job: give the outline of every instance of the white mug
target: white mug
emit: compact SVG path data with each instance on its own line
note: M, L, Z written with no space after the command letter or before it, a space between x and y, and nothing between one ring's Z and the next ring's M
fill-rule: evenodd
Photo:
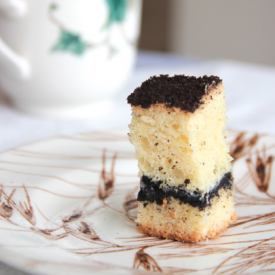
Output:
M111 98L126 81L133 67L136 55L136 46L140 28L141 0L0 0L0 90L7 94L14 106L18 109L26 112L52 118L76 118L101 115L110 107Z

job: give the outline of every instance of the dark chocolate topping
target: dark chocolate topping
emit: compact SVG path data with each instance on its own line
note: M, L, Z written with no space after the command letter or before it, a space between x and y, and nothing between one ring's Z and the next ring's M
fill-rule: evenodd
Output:
M168 107L176 107L186 111L193 112L203 103L202 98L205 93L211 88L215 86L222 81L219 77L215 76L205 76L197 78L193 76L177 75L170 77L167 75L162 75L158 76L154 76L142 83L140 87L136 88L134 92L128 96L127 100L130 105L136 106L140 106L143 108L149 108L153 104L160 103L164 103Z
M141 177L142 184L143 182L141 189L138 194L137 201L144 201L155 202L159 205L163 205L163 199L165 198L169 201L171 197L179 200L183 203L187 203L193 206L193 207L197 207L201 210L205 209L205 207L211 205L211 199L216 196L219 196L219 190L222 188L227 189L231 189L233 180L232 176L230 172L227 172L221 180L218 185L209 192L202 195L198 192L191 193L181 188L175 186L165 187L159 187L163 183L160 181L152 181L149 177L145 176Z

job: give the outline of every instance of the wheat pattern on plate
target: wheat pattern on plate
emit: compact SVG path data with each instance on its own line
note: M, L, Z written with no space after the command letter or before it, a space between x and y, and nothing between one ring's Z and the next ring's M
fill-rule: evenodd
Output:
M0 155L0 214L1 250L7 255L17 255L13 257L0 257L2 261L13 264L28 271L56 274L58 270L72 274L78 271L88 275L93 269L99 273L142 274L146 270L155 274L161 273L186 274L245 274L252 273L259 274L275 272L275 179L273 159L275 152L275 138L271 136L247 133L230 132L231 154L235 159L233 163L233 174L235 178L236 204L238 215L238 222L232 225L219 239L193 244L151 237L139 233L134 222L137 212L136 195L139 189L139 182L137 176L137 164L132 146L129 144L126 132L93 132L56 138L13 149Z

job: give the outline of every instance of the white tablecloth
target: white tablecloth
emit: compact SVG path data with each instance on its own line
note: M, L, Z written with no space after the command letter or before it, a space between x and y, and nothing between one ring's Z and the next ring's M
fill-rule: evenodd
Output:
M137 65L132 76L122 90L114 97L111 111L107 114L99 118L73 121L55 121L43 119L23 114L13 109L6 104L2 96L0 99L0 151L2 151L27 143L59 135L68 135L73 133L100 130L121 129L126 128L130 121L130 117L131 111L129 106L126 102L126 97L138 86L151 75L166 74L183 74L200 76L205 74L209 75L212 74L220 76L223 80L227 92L226 96L228 108L228 118L229 116L228 128L243 131L249 131L275 134L275 85L275 68L267 67L224 60L222 61L214 61L187 59L182 59L168 55L155 54L149 53L140 53L138 57ZM26 274L15 270L11 269L4 265L0 264L0 274Z

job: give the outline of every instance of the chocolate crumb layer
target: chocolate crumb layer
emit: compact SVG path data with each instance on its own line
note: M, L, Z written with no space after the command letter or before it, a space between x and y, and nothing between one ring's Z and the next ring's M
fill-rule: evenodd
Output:
M166 199L169 201L171 197L179 200L183 203L187 203L194 207L198 207L200 210L204 210L206 206L211 205L211 199L216 196L219 196L219 190L222 188L227 189L231 189L233 180L232 176L230 172L227 172L221 180L218 185L209 192L202 195L198 192L189 193L189 192L181 188L173 186L161 187L162 181L153 181L148 177L144 175L141 179L141 190L139 191L137 199L138 201L155 202L159 205L163 205L163 200Z
M177 75L170 77L167 75L162 75L158 76L154 76L142 83L140 87L136 88L134 92L128 96L127 100L129 104L136 106L140 106L143 108L149 108L153 104L162 103L169 107L176 107L189 112L193 112L203 103L202 99L203 95L207 93L209 89L215 86L222 81L219 77L215 76L205 76L197 78L193 76Z

